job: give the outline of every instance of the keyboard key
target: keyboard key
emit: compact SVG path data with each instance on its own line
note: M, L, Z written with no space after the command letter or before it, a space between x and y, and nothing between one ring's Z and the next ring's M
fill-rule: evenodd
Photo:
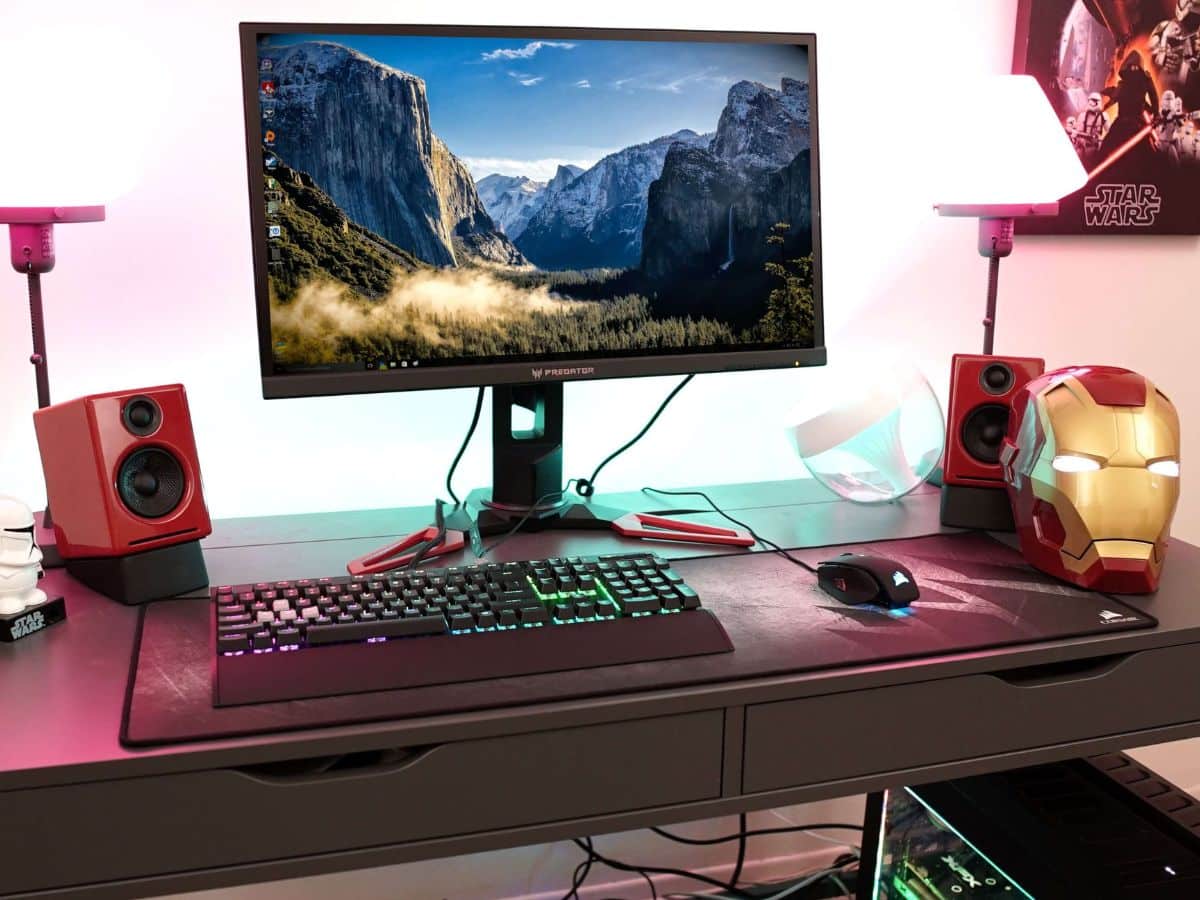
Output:
M682 599L684 609L694 609L699 608L701 604L699 596L695 590L689 586L681 583L675 586L675 589Z
M376 622L322 625L314 624L309 626L307 633L307 642L311 646L350 641L359 641L374 637L399 637L440 634L446 631L446 621L441 615L407 619L380 620Z
M576 617L585 619L592 618L596 615L596 604L591 601L582 601L576 604Z
M598 600L595 605L595 614L599 617L615 617L617 610L616 604L610 600Z
M449 616L449 627L453 630L466 630L473 629L475 625L475 619L468 613L464 612Z
M252 649L270 649L273 645L273 639L270 631L262 631L254 633L251 637L251 645Z
M568 602L555 604L553 612L554 619L558 621L569 621L575 619L575 609L574 604Z
M218 625L218 636L231 635L246 635L258 631L261 627L259 623L255 622L248 622L232 625Z
M626 600L622 603L623 609L626 614L631 614L645 612L658 612L660 609L660 600L655 596L637 597Z
M244 651L249 647L249 636L244 633L221 635L218 637L217 648L220 653Z
M540 605L528 606L520 608L520 621L522 625L527 625L550 622L550 615L546 608Z
M497 624L495 616L491 611L485 611L478 614L477 621L478 627L483 628L493 628Z
M503 627L507 628L516 626L518 624L517 619L517 611L513 609L507 609L498 613L498 624Z
M281 629L276 633L276 645L280 647L287 646L299 646L301 637L299 629L289 627Z

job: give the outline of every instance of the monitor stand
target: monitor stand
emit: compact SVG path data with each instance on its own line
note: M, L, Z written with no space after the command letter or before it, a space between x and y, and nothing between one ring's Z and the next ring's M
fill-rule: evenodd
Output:
M445 516L444 533L432 526L351 562L347 568L353 574L367 574L407 565L419 550L424 560L462 549L468 542L479 552L483 537L507 533L515 529L532 532L553 529L612 530L627 537L666 541L751 547L756 541L744 530L711 526L625 510L567 497L563 489L563 433L564 387L562 382L541 382L492 388L493 487L471 491L463 505L455 507ZM522 409L534 415L531 428L514 429L514 412Z

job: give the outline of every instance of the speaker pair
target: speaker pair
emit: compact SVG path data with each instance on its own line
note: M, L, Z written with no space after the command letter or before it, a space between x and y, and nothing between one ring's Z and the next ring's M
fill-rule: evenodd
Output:
M207 575L198 541L212 532L210 518L203 498L199 465L186 395L181 385L168 385L138 390L91 395L43 409L33 414L59 553L69 574L104 594L125 603L139 603L188 591L207 585Z
M1029 381L1045 372L1042 359L958 354L952 358L952 364L941 512L942 524L967 528L1010 531L1014 528L1000 461L1000 451L1008 426L1012 399Z

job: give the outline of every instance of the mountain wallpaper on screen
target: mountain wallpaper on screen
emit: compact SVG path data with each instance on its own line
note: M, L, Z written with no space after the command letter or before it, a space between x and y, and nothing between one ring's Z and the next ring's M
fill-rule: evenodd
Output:
M270 98L271 151L278 165L264 174L264 185L275 188L278 235L269 272L273 347L278 364L297 368L378 359L460 360L729 349L736 345L812 347L814 325L808 83L781 76L778 88L722 74L723 106L713 120L627 145L584 167L563 161L536 172L491 172L476 179L480 153L461 160L433 129L427 81L341 43L339 38L260 47L276 82ZM515 70L506 72L523 87L537 87L544 77ZM497 52L517 60L537 43Z

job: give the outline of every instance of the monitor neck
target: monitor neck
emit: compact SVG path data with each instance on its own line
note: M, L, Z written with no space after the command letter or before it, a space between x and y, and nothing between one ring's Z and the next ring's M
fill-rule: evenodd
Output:
M493 387L493 474L491 496L487 505L495 510L522 513L535 505L549 510L561 506L563 482L563 425L564 391L562 382L555 381ZM514 428L514 412L520 409L533 413L533 422L528 429Z

